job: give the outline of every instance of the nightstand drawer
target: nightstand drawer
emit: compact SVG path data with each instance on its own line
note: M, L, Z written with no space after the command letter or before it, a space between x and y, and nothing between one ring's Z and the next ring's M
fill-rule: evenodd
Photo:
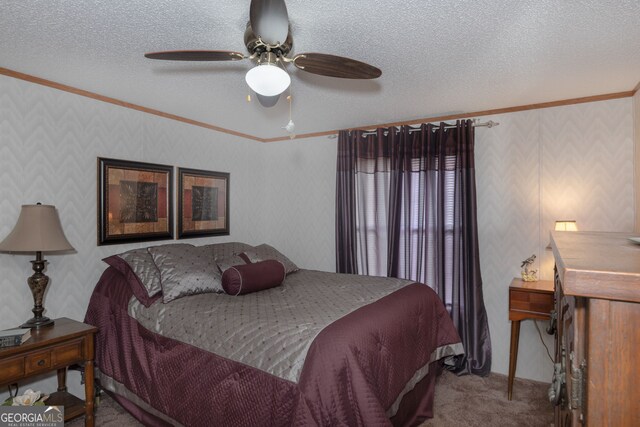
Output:
M510 312L520 312L537 315L548 318L554 307L554 296L550 293L545 293L533 292L525 290L520 290L510 289L510 296L509 300L510 304Z
M83 361L83 346L84 340L80 339L75 341L53 348L51 352L51 365L54 367L62 365L66 366L70 364Z
M12 359L0 360L0 384L5 383L13 379L22 377L24 374L24 357L17 357Z
M25 374L29 374L43 370L49 369L51 365L51 350L45 350L39 352L30 354L25 357Z

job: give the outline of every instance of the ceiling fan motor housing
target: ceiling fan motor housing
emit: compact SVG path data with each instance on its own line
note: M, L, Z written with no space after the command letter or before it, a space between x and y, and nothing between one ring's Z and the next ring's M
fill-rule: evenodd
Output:
M277 65L278 57L276 53L272 52L263 52L259 57L258 61L258 65L267 65L265 64L273 65Z
M249 53L258 57L267 52L273 52L278 57L286 57L292 49L293 45L293 40L290 25L286 40L275 45L270 45L266 44L256 35L254 33L250 22L248 22L245 30L244 39L245 45Z

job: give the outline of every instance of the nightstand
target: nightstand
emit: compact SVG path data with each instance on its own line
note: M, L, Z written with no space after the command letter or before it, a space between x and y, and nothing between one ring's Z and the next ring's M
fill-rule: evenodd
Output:
M13 383L36 375L57 370L58 388L56 392L51 394L46 403L50 405L59 405L65 407L65 421L85 414L85 426L94 426L94 374L93 370L94 350L94 336L97 331L95 327L66 318L55 319L55 325L31 330L31 336L29 340L19 346L0 349L0 386ZM85 402L67 392L66 381L67 367L77 363L85 363Z
M508 384L508 400L512 399L513 381L515 376L517 361L520 326L520 321L528 319L539 319L546 320L550 319L552 310L554 309L554 285L553 281L542 280L534 282L526 282L519 278L514 278L509 288L509 319L511 322L511 331L510 354Z

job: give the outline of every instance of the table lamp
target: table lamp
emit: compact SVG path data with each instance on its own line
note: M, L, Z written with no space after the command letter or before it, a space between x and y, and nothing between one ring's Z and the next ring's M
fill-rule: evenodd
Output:
M56 208L50 205L43 205L39 203L35 205L23 205L17 222L10 234L0 243L0 252L23 253L36 253L36 259L31 261L34 274L27 280L34 299L33 317L20 327L27 328L39 328L44 326L53 325L54 321L42 315L44 308L42 303L45 291L49 281L48 276L43 273L47 261L42 258L43 251L48 253L70 251L75 250L65 237Z
M557 220L555 223L555 231L578 231L577 226L577 224L575 220Z

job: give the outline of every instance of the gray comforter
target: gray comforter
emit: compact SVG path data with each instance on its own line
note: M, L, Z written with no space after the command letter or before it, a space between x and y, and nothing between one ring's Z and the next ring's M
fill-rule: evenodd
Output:
M168 304L157 303L147 309L133 297L129 304L129 314L149 330L267 372L284 379L294 382L298 381L309 347L320 331L338 319L411 283L406 280L332 273L309 270L301 270L288 276L282 286L259 292L240 296L210 293L181 298Z

